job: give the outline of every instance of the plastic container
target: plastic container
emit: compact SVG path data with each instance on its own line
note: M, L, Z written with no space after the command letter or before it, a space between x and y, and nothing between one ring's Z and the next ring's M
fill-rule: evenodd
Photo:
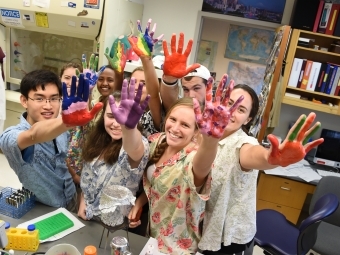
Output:
M8 187L1 189L2 196L0 198L0 214L1 214L17 219L19 219L34 207L35 200L35 196L32 194L28 195L19 202L22 202L16 205L12 205L7 202L6 201L6 197L7 198L14 194L18 192L18 190Z
M31 231L34 233L28 233L30 232L26 229L14 228L9 228L6 233L8 239L8 243L6 247L6 249L10 249L28 251L35 251L38 249L39 245L39 231L37 230Z
M78 249L74 246L70 244L59 244L50 248L45 254L46 255L59 255L63 254L70 255L81 255L81 254Z
M97 255L97 250L95 246L89 245L91 246L86 246L84 250L84 255Z
M32 234L30 235L34 234L34 232L36 228L34 224L31 224L27 226L28 234Z

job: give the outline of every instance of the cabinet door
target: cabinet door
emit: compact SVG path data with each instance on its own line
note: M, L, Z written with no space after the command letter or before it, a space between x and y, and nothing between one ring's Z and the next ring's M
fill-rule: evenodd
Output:
M300 210L277 204L262 200L258 199L260 200L257 200L257 212L258 210L267 209L272 209L281 213L285 216L287 220L288 220L294 224L296 224L300 215L301 211L302 210Z
M6 119L4 125L4 130L9 127L12 126L19 124L22 113L21 113L15 111L9 110L7 108L6 113Z
M300 210L302 209L304 202L308 193L313 193L316 186L309 184L300 182L288 179L261 173L260 178L258 185L257 195L258 199L293 208Z

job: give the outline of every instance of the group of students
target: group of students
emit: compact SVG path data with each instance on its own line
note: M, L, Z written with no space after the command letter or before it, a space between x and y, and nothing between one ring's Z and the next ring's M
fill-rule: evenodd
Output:
M0 147L22 184L36 195L37 200L49 206L66 208L74 212L79 205L78 216L85 220L100 218L99 202L102 190L109 185L119 185L129 188L135 196L141 181L143 188L129 214L130 227L134 228L142 223L136 219L139 209L148 204L148 235L157 239L159 250L164 253L175 254L193 254L199 249L205 254L232 254L244 251L251 244L256 232L256 183L258 170L265 170L294 163L302 159L308 150L322 142L322 138L305 144L320 125L319 121L310 128L316 116L313 112L308 116L302 115L290 131L283 143L279 144L274 136L269 135L272 146L269 150L259 145L254 137L248 136L247 131L259 108L259 100L254 90L248 85L231 83L227 86L227 75L223 76L214 96L212 92L213 80L208 69L198 63L188 67L186 63L191 50L192 39L183 50L184 35L180 34L177 48L176 35L172 36L170 53L163 41L164 52L163 77L159 82L151 57L154 40L148 31L139 34L140 43L129 41L134 51L141 59L142 66L132 72L130 82L123 80L124 62L124 52L117 39L115 56L106 56L119 59L117 66L109 59L110 65L101 68L96 85L101 97L93 99L87 93L91 94L86 76L80 75L78 85L75 75L82 67L72 63L63 68L59 77L50 71L38 70L30 72L22 79L20 89L20 100L26 111L21 117L19 124L4 131L0 137ZM78 103L86 103L87 108L77 112L73 110ZM78 204L76 188L73 182L80 185L81 191ZM183 88L184 96L178 100L179 82ZM58 116L62 105L62 117Z

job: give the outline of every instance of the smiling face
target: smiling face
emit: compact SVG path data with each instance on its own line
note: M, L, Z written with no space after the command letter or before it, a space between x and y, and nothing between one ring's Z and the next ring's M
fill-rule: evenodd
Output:
M46 99L60 98L59 90L56 84L49 83L45 85L44 91L40 86L35 87L37 91L31 90L28 94L28 98L22 95L20 96L20 100L23 107L27 109L27 122L31 125L37 122L44 120L52 119L57 117L59 113L61 103L60 101L52 102L48 99L46 103ZM38 102L37 99L45 99L41 102Z
M110 135L113 140L118 140L122 138L122 131L121 126L115 119L113 115L109 104L106 105L104 116L104 124L106 132ZM116 106L118 107L120 103L117 103L116 101Z
M174 107L168 115L168 117L166 120L164 130L165 128L166 138L167 144L171 147L175 148L179 151L189 144L196 133L197 133L196 126L195 114L193 108L185 105L179 105Z
M136 95L139 85L139 83L143 83L144 84L142 92L141 102L143 102L145 99L147 95L147 92L145 84L145 78L144 71L138 70L134 72L133 72L131 76L132 77L136 79L135 88L135 93Z
M114 75L115 75L113 70L107 67L104 70L100 75L97 81L97 88L99 93L103 96L108 96L113 93L114 87Z
M225 130L225 134L224 137L233 133L238 130L243 126L241 125L246 125L252 119L249 117L252 107L252 99L249 93L242 89L235 89L231 92L230 99L228 104L228 108L229 108L235 103L240 96L243 96L244 98L240 105L238 107L233 113L230 119L230 121Z
M70 89L72 81L72 76L76 76L76 71L79 69L72 67L68 67L70 68L65 69L61 77L61 82L65 83L67 87L68 94L70 94ZM78 77L77 80L77 84L76 84L78 87Z

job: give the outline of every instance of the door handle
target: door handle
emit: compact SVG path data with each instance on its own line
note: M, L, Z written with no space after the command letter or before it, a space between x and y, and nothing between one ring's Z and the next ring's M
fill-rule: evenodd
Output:
M292 189L285 187L281 186L280 188L284 190L290 191Z

